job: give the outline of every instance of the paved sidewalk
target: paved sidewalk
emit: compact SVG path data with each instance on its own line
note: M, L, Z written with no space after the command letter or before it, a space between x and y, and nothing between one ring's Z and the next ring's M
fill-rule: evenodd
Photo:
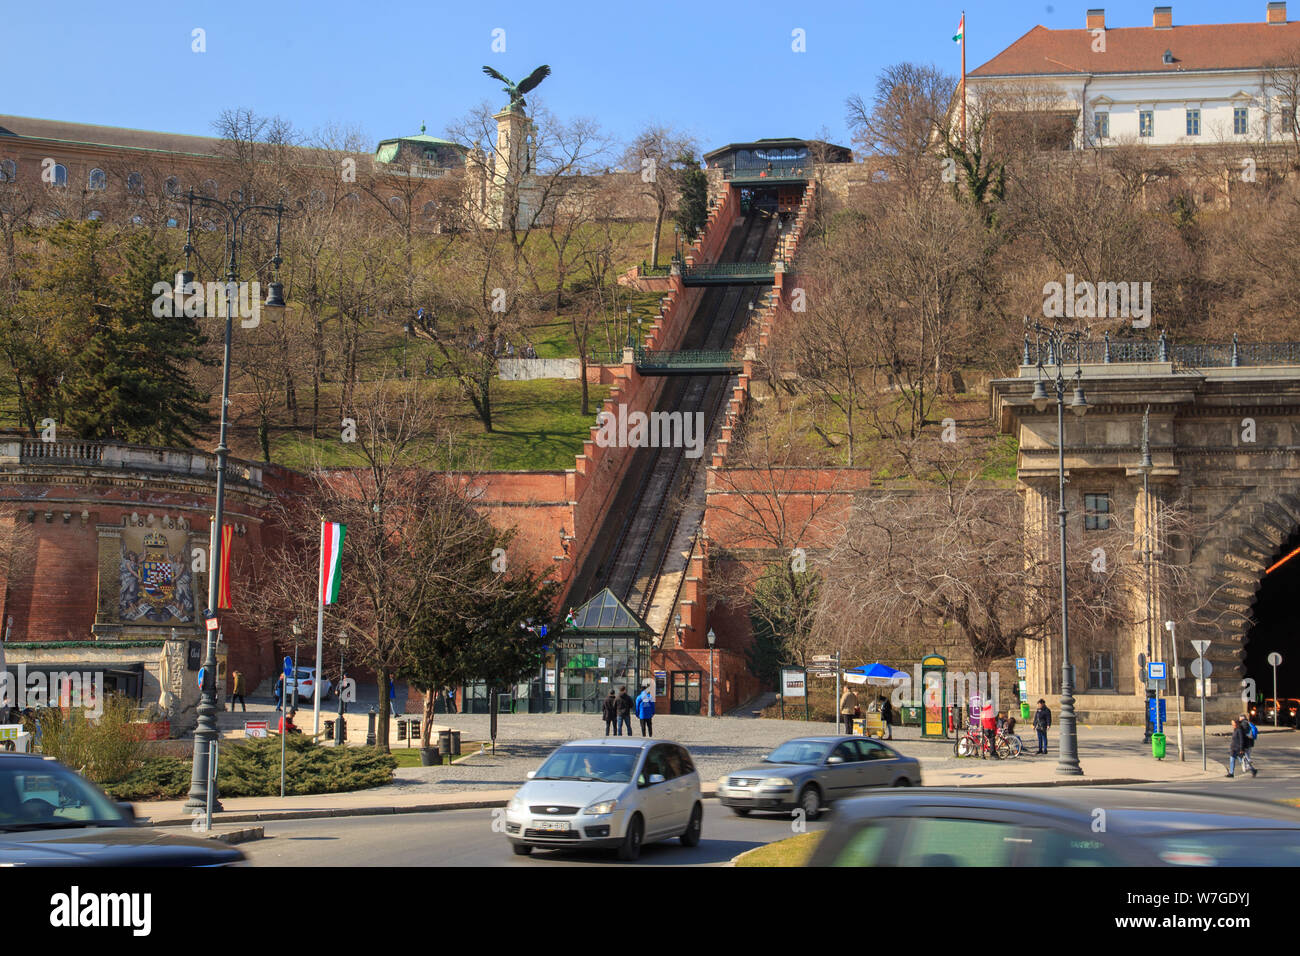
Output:
M222 824L290 817L317 817L413 812L502 806L554 748L567 740L591 735L592 718L581 715L538 716L502 715L497 753L473 754L457 765L398 768L394 785L347 793L303 796L225 799ZM1055 727L1049 737L1050 754L1002 761L954 757L950 740L920 740L918 728L896 728L894 746L921 761L924 784L931 786L1037 786L1130 783L1171 784L1223 777L1227 760L1212 759L1226 753L1226 738L1209 737L1209 772L1200 770L1199 729L1195 740L1187 735L1187 761L1179 762L1171 739L1169 757L1160 762L1151 757L1149 745L1142 745L1142 728L1079 726L1081 778L1058 775ZM670 717L655 719L657 735L683 742L695 757L706 797L713 794L719 777L759 761L775 745L794 736L834 733L831 724L726 718ZM181 800L136 804L137 815L160 825L188 824L191 820ZM449 715L466 740L487 733L486 715ZM1300 739L1279 735L1268 751L1294 750Z

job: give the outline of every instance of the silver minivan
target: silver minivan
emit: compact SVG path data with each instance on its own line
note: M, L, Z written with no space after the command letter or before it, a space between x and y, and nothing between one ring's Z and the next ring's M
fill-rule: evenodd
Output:
M528 855L536 848L617 848L621 860L637 860L643 843L676 838L689 848L699 844L703 814L699 776L689 752L679 744L655 738L614 737L569 742L555 750L508 803L505 815L505 831L516 855Z

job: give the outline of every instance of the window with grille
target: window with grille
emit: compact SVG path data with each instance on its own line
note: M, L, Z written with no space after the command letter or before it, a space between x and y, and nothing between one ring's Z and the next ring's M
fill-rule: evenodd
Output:
M1139 135L1142 137L1152 137L1154 130L1154 113L1150 110L1144 110L1139 112Z
M1113 673L1113 656L1111 652L1097 652L1089 655L1089 673L1090 689L1097 690L1114 690Z
M1109 530L1110 499L1108 494L1085 494L1085 530L1089 531L1098 530Z
M1233 114L1233 129L1234 135L1246 135L1248 131L1248 108L1244 107L1235 107Z
M1199 109L1188 109L1186 112L1186 136L1199 136L1201 127L1201 114Z

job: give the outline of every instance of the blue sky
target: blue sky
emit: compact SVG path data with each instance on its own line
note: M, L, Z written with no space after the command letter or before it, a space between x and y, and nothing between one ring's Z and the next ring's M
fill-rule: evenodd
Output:
M833 141L849 144L843 103L852 92L868 96L882 67L903 60L936 63L958 73L960 49L951 40L964 6L967 14L968 68L974 69L1038 23L1054 28L1082 28L1088 6L1105 6L1108 26L1150 26L1153 3L1116 3L1105 0L900 3L859 0L694 0L629 0L478 3L249 0L147 0L110 5L70 0L56 5L18 3L5 13L6 52L1 113L210 136L216 113L231 106L284 116L306 132L333 123L359 127L372 145L381 138L417 132L422 121L433 135L484 99L504 106L500 85L479 73L487 63L516 80L546 62L554 73L533 96L562 117L588 116L625 141L649 120L670 124L694 134L704 149L765 136L814 136L825 127ZM1266 0L1171 0L1175 24L1264 21ZM206 53L191 52L193 29L206 31ZM792 52L792 30L805 30L806 53ZM505 30L505 53L492 53L492 30ZM1292 0L1291 19L1300 18L1300 0Z

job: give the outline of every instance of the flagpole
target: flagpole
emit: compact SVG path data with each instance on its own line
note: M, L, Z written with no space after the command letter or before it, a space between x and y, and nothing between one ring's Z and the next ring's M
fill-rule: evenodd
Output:
M320 557L318 581L318 608L315 663L316 674L313 682L314 700L313 727L313 742L319 732L320 690L322 675L321 663L323 630L323 611L327 578L325 542L328 524L322 521L320 544Z
M964 9L961 18L961 134L963 147L965 147L967 130L966 117L966 51L964 17Z

